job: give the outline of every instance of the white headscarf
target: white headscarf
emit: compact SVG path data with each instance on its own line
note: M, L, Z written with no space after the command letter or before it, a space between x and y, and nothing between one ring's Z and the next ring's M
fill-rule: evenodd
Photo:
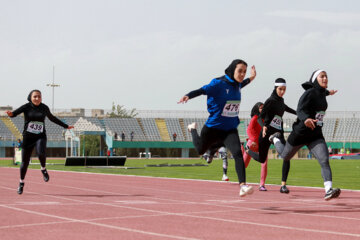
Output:
M317 76L322 72L326 72L324 70L320 69L315 72L314 73L311 79L311 82L314 83L317 78Z

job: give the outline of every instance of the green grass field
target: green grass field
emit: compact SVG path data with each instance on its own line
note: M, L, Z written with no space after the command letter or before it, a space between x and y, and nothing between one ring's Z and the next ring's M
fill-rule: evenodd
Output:
M156 164L192 164L196 163L205 164L205 160L195 159L127 159L125 166L130 167L137 167L134 169L120 169L116 168L110 169L83 167L64 167L64 160L48 160L48 163L58 163L55 165L48 164L48 170L74 171L113 174L135 175L148 176L177 178L215 180L221 180L222 174L222 160L216 159L208 166L176 167L144 167L145 165ZM321 175L320 166L316 160L304 160L292 159L291 166L287 184L290 185L323 187L323 181ZM330 160L333 174L333 185L340 188L360 190L360 160ZM268 174L266 184L280 184L281 180L281 176L282 160L273 159L268 162ZM260 178L260 164L252 159L246 172L247 176L247 182L258 183ZM234 166L234 160L229 160L228 175L231 181L237 182L237 178ZM13 164L11 160L0 160L0 167L20 167ZM31 165L30 168L39 169L40 165ZM36 159L33 163L39 163Z

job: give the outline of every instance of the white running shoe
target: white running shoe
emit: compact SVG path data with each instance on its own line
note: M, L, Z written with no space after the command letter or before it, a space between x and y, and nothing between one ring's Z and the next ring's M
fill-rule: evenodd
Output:
M247 195L251 195L254 191L253 187L251 186L246 185L242 185L240 188L240 194L239 192L240 197L245 197Z
M197 128L197 124L198 123L194 122L188 125L188 130L190 133L192 129L196 129Z
M223 174L222 181L229 181L229 179L227 175L225 174Z

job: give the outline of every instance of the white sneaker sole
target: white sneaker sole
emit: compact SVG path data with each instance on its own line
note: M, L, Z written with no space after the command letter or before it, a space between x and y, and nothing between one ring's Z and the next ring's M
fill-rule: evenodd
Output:
M246 197L244 196L249 195L253 194L254 190L254 188L250 186L246 192L240 190L240 194L239 192L240 197Z
M188 127L187 127L189 132L191 132L192 129L196 129L197 125L196 122L194 122L190 124L189 123Z

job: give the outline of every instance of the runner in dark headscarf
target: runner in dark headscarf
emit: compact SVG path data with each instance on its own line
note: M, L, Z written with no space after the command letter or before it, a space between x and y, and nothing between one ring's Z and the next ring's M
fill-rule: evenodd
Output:
M24 181L30 160L31 155L35 146L37 153L41 166L41 170L45 182L49 181L49 175L46 169L46 145L47 141L45 125L45 117L46 117L53 122L65 128L70 129L74 126L69 126L51 114L50 110L48 106L42 103L42 98L40 90L32 90L29 94L27 100L29 102L12 112L7 110L8 117L15 117L23 112L24 114L23 144L22 147L22 162L20 168L20 181L18 189L18 194L22 194L24 186Z
M285 111L296 115L296 111L288 107L284 102L283 96L286 91L286 82L284 78L279 78L275 80L274 89L270 97L265 101L264 106L259 118L258 117L258 122L262 128L261 132L259 136L259 153L254 152L250 149L246 147L246 152L255 160L263 163L266 161L269 149L271 145L269 138L272 134L277 133L279 138L285 144L283 125L283 116ZM290 161L283 161L283 166L282 170L283 174L289 172L290 166ZM290 193L286 186L286 180L282 179L282 184L280 190L281 193Z
M200 155L215 145L219 147L223 145L231 152L235 160L235 166L240 186L240 196L245 196L253 193L253 187L246 185L246 181L245 170L237 127L240 122L238 116L240 108L241 94L241 89L252 81L256 76L255 66L252 66L250 78L244 79L246 74L247 66L247 62L236 58L225 71L225 75L214 79L208 84L183 96L178 103L185 103L189 100L200 95L207 95L207 108L210 115L202 129L200 137L198 134L195 123L190 124L188 128L192 136L195 148Z
M324 180L325 194L324 199L328 200L336 198L340 195L341 191L339 188L332 188L332 174L329 162L329 154L325 140L322 131L324 120L325 112L328 106L326 99L326 95L333 95L338 91L332 90L327 92L328 82L327 73L323 70L316 70L311 76L309 81L301 85L305 90L299 100L297 110L297 119L293 126L293 130L290 134L285 145L275 134L272 138L277 151L284 160L285 161L289 161L300 148L306 145L318 161L321 167L321 174Z

